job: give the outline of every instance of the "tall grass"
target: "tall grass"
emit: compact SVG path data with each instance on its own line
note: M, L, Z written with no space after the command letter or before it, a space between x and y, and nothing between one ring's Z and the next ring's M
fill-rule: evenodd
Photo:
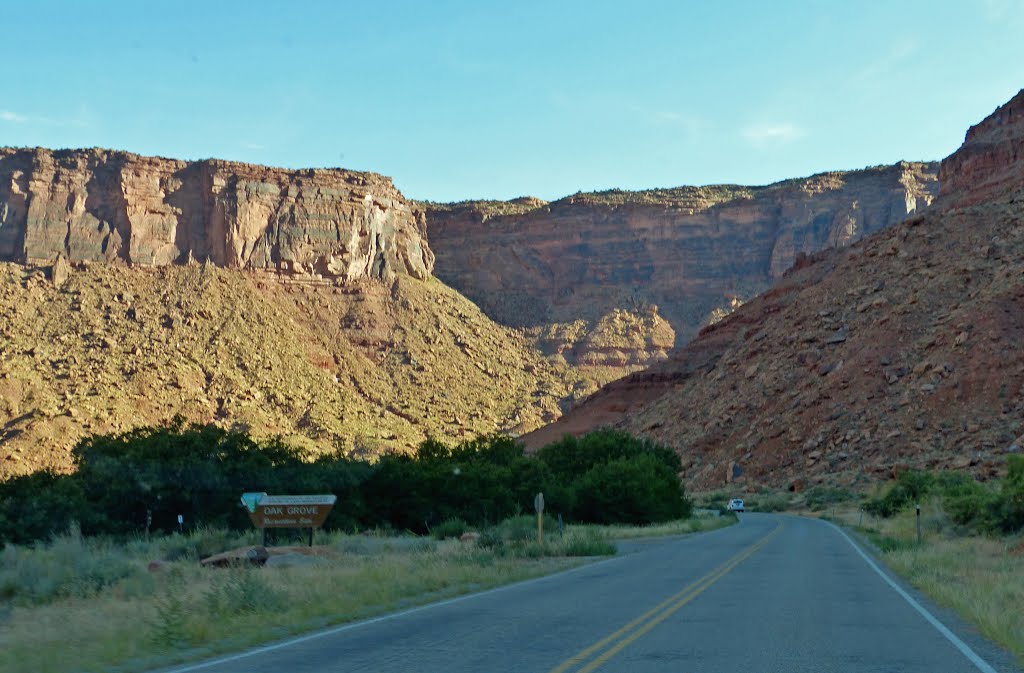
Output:
M36 547L7 547L0 551L0 673L18 672L59 673L116 669L125 672L145 670L238 649L306 631L566 569L584 562L582 558L614 554L613 538L686 533L728 525L733 517L698 519L644 527L567 526L559 536L557 520L545 520L545 543L537 543L535 516L516 517L482 532L479 544L372 532L364 535L318 534L324 552L318 564L277 567L203 568L197 560L208 554L256 542L256 534L206 529L190 534L124 542L83 538L75 532ZM158 558L162 561L151 571L147 565Z
M953 610L987 637L1007 649L1024 665L1024 555L1020 554L1024 541L1020 536L999 538L979 536L954 523L943 509L940 497L930 497L923 502L921 516L922 544L918 545L916 510L905 511L888 519L866 516L849 507L843 510L835 518L865 535L879 550L881 558L887 565L938 604Z
M1020 663L1024 663L1024 557L1008 553L1013 541L985 538L968 538L931 540L920 547L907 545L884 554L886 563L939 604L954 610L978 628L981 633L1011 651Z
M328 552L322 563L310 566L214 569L200 567L193 552L212 534L207 530L196 539L166 538L147 545L140 541L121 546L69 536L35 548L6 547L0 575L5 594L0 609L0 671L59 672L89 670L143 670L242 647L333 624L532 577L579 564L579 559L553 556L552 548L539 553L497 554L470 544L421 538L324 535ZM149 559L172 556L156 573L146 569Z

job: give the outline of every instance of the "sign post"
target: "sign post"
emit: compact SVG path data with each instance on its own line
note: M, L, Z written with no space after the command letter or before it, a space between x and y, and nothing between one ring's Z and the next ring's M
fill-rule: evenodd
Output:
M543 493L541 492L535 496L534 505L538 518L538 542L543 545L543 522L544 500Z
M254 526L263 530L265 536L266 528L310 528L310 546L312 546L313 530L323 525L336 501L336 496L331 494L307 495L269 495L261 493L244 493L241 497L241 502L245 507Z

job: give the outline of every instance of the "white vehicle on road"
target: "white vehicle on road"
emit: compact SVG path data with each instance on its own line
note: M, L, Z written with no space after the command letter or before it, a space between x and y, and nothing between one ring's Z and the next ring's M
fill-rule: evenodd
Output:
M744 501L741 499L733 499L728 502L727 508L729 511L740 512L744 512L745 510Z

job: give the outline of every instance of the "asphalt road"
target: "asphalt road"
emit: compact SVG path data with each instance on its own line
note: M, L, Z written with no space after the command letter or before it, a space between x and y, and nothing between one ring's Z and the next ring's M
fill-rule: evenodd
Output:
M937 673L1018 672L1010 657L913 592L893 586L836 528L822 521L753 513L742 515L741 524L699 536L623 544L618 557L550 577L328 631L219 660L171 669L209 673L332 672L336 671L480 673L494 671L552 673L622 672L779 673L885 672Z

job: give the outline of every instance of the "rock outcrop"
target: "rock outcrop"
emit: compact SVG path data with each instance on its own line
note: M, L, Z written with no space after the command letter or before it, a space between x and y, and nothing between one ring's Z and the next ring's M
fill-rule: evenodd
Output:
M155 266L205 261L227 268L266 270L346 281L368 278L387 280L401 274L423 279L430 276L434 258L424 239L424 221L385 176L334 169L288 170L215 160L187 162L98 149L60 150L0 148L0 261L51 263L60 254L72 262L120 260L134 265Z
M827 173L763 187L715 186L625 192L580 193L551 203L526 198L508 202L469 202L457 204L426 204L428 236L437 258L435 275L477 303L490 317L506 325L542 329L583 319L593 328L616 310L638 316L652 312L667 321L677 344L686 343L707 320L765 289L793 264L798 254L847 245L897 222L929 205L937 193L937 163L904 163L850 172ZM557 350L574 354L580 365L597 356L577 340ZM632 339L662 344L663 336L633 335ZM627 345L620 350L636 361L645 360Z
M931 209L846 248L822 252L805 259L767 291L712 326L660 364L605 386L560 420L525 437L529 446L539 446L566 433L578 434L605 424L625 428L675 446L682 457L686 481L699 488L721 487L739 472L746 486L801 486L828 481L848 484L888 477L903 466L970 469L983 478L1000 473L1008 453L1020 450L1024 418L1024 210L1020 176L1024 174L1024 156L1015 151L1024 125L1018 110L1024 92L970 132L963 147L942 163L943 195Z
M969 129L962 147L943 162L941 170L941 198L950 206L964 206L997 198L1000 194L1024 189L1024 89L1013 98L980 123Z

